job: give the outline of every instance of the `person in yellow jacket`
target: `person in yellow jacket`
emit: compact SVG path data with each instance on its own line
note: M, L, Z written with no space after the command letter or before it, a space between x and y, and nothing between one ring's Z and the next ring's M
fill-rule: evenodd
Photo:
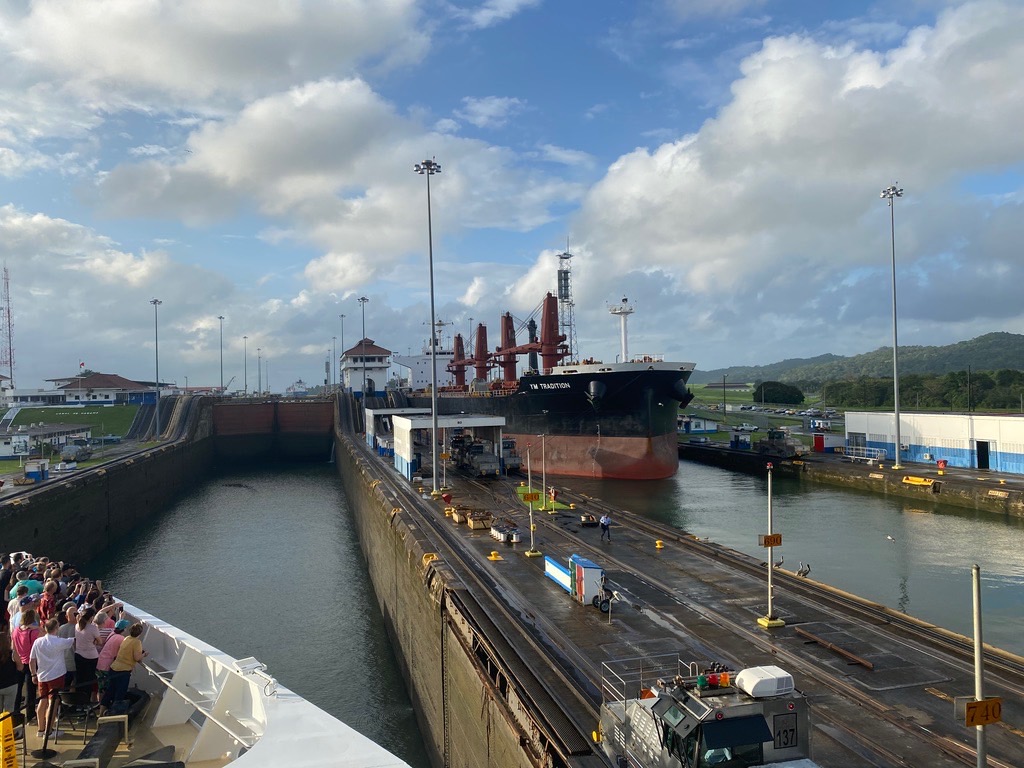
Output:
M131 674L136 664L147 656L147 652L143 649L141 638L144 626L140 623L135 623L130 628L119 649L116 657L111 664L107 685L101 704L103 711L109 710L114 703L122 700L126 697L130 682Z

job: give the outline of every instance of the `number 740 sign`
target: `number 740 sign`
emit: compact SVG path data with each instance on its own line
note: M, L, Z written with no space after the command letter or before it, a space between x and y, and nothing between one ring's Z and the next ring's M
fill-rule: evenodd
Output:
M963 702L963 710L965 725L969 727L975 727L1001 722L1002 697L992 697L981 700L967 700Z

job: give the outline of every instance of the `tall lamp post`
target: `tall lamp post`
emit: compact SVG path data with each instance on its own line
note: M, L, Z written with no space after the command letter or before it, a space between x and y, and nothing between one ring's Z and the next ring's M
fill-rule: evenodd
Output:
M158 325L158 307L162 304L161 300L154 298L150 302L154 307L154 328L155 350L155 377L156 395L155 418L155 437L158 441L161 435L160 420L160 389L159 366L159 348Z
M258 358L258 379L256 393L258 397L262 392L262 363L261 348L259 347L257 348Z
M343 350L343 354L345 353L345 349L344 320L346 316L345 314L340 314L339 318L341 322L341 345ZM338 380L341 385L343 378L343 373L341 370L339 364L339 375Z
M433 159L428 159L414 165L414 171L426 178L428 224L428 250L430 305L431 348L431 399L432 421L432 477L433 485L432 496L437 497L439 494L437 482L437 460L438 448L436 439L438 427L437 381L437 356L433 267L432 248L432 226L430 188L430 176L441 172L441 166Z
M222 314L218 318L220 326L220 392L221 396L225 395L224 390L223 363L223 322L225 318Z
M727 374L723 374L722 389L722 421L723 425L725 424L726 404L726 382Z
M357 299L361 306L362 320L362 334L361 347L362 369L362 392L364 399L366 392L366 344L365 321L365 305L369 300L367 297L363 296Z
M249 393L247 383L247 334L243 338L243 385L245 396L247 397Z
M332 336L332 359L331 368L332 374L331 389L332 393L336 389L337 375L336 336Z
M892 469L902 469L900 462L901 456L900 408L899 397L897 314L897 295L895 249L894 220L894 200L903 196L903 190L894 184L880 192L880 197L886 200L890 210L892 269L892 306L894 402L895 434L895 461Z

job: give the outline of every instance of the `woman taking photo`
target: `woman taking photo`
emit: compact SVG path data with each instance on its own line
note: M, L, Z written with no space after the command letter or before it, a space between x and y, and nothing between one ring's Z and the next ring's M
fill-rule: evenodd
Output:
M90 686L94 692L93 699L98 700L98 689L96 685L96 669L99 653L103 643L99 629L93 621L96 614L95 610L90 606L84 609L76 624L75 637L75 651L76 687L80 690Z
M136 664L141 661L148 653L143 649L140 637L143 631L143 624L135 623L130 628L127 635L121 643L116 657L110 666L110 672L106 689L101 706L101 712L106 712L114 703L122 700L126 697L129 687L131 674Z

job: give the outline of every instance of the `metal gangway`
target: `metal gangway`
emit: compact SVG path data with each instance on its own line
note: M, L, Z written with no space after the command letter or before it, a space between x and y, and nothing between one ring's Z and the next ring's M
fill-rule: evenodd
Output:
M861 446L850 446L843 449L842 452L850 461L855 462L862 461L869 464L884 461L888 452L884 449Z

